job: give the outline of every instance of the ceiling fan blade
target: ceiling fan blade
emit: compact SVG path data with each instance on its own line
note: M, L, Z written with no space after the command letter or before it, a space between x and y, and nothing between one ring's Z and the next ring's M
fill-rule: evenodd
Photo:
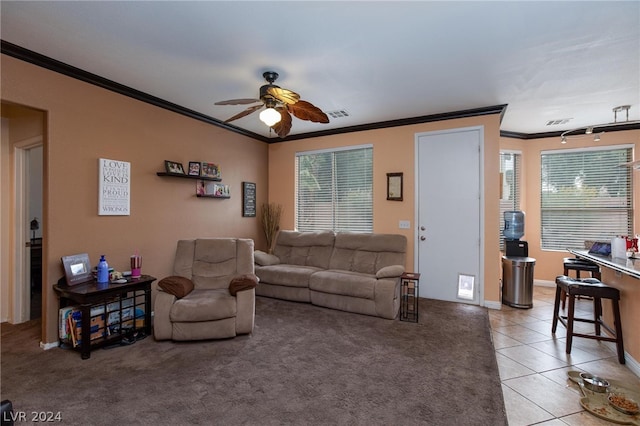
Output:
M292 91L275 86L267 88L267 93L283 103L288 104L286 105L294 104L299 101L300 97L298 94Z
M286 137L289 133L291 129L292 124L292 120L291 116L285 107L280 106L275 108L281 115L281 120L277 123L270 127L279 135L280 139Z
M222 101L217 102L213 105L230 105L249 104L251 103L262 102L258 99L253 99L245 98L243 99L237 99Z
M225 119L225 123L227 123L243 117L248 115L256 111L264 106L262 103L261 104L252 106L241 112L226 120Z
M329 119L327 115L321 110L305 100L301 100L294 104L287 105L287 109L298 119L321 123L329 123Z

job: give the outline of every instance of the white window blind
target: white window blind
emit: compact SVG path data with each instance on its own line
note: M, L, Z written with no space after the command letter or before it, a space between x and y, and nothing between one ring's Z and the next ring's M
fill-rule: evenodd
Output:
M303 231L332 230L336 231L373 232L373 205L372 190L373 174L372 147L368 145L335 150L296 153L296 230Z
M541 154L541 249L562 250L569 248L582 249L585 241L607 241L617 235L629 235L633 234L632 171L627 167L619 167L620 164L631 161L633 152L630 147L612 147L604 149L549 151Z
M504 211L520 210L521 165L521 154L514 152L500 152L500 171L501 181L499 221L500 225L500 250L504 250Z

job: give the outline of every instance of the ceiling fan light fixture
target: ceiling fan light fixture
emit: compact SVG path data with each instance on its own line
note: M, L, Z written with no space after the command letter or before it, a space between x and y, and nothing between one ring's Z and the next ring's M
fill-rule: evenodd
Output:
M268 108L260 113L259 117L261 121L270 127L278 123L281 119L281 115L278 111L273 108Z

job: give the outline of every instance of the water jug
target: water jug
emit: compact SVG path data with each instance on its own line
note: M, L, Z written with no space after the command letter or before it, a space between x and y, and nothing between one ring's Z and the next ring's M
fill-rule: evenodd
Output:
M108 283L109 281L109 268L104 255L101 255L101 257L97 267L97 282L100 283Z
M504 220L505 224L504 231L504 235L505 239L512 240L517 240L521 238L524 234L524 211L504 211Z

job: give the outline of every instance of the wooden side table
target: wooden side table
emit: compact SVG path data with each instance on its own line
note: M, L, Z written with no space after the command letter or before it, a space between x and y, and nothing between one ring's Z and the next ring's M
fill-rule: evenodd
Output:
M130 279L125 283L98 284L94 281L74 286L61 285L57 284L53 286L54 290L58 295L60 308L77 304L82 316L81 340L79 347L82 359L90 358L91 348L121 341L123 337L123 326L125 322L131 321L133 330L137 330L135 308L139 305L144 306L144 324L140 330L147 335L151 335L151 283L157 279L146 274L137 279ZM103 306L101 315L105 315L105 325L100 337L92 339L91 330L91 307ZM118 329L113 333L107 333L108 322L106 318L109 312L107 306L114 303L118 305L116 312L119 319L116 324ZM125 321L123 310L133 308L133 316ZM122 302L128 299L132 303L125 307ZM140 302L136 301L139 297L144 299Z
M418 311L419 283L420 273L410 273L406 272L401 277L401 294L400 319L401 321L418 322Z

